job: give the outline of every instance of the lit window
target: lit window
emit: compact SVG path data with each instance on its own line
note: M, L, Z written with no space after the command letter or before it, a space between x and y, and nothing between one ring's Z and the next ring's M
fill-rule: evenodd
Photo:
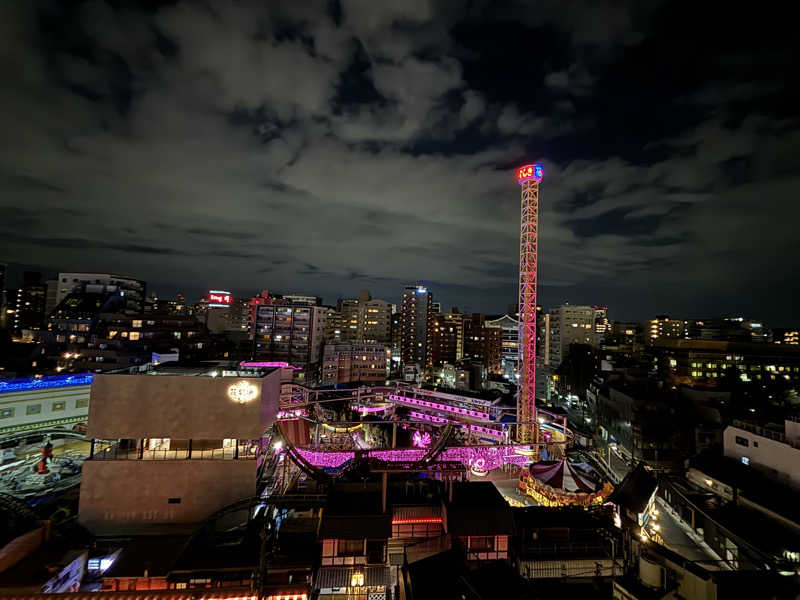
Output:
M129 336L129 340L135 341L140 339L140 332L130 332Z
M133 320L132 323L132 327L135 328L141 328L142 326L142 320Z

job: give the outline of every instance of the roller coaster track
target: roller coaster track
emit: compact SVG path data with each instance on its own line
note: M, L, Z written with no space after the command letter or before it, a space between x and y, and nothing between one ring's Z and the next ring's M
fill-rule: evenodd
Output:
M318 482L326 484L331 483L345 472L344 469L334 476L327 473L307 460L284 432L279 422L273 423L273 436L280 439L284 446L287 455L301 471ZM448 441L456 429L453 425L449 424L443 428L441 434L435 444L431 446L415 465L416 470L423 471L427 470L430 466L441 454L445 449ZM368 455L369 451L363 451Z
M279 422L276 421L273 425L273 436L279 438L283 443L287 456L307 475L320 483L328 483L332 482L334 478L330 475L312 464L302 456L297 448L283 430Z
M455 430L454 424L448 424L442 431L436 443L429 448L425 455L421 458L419 462L421 466L426 465L438 458L444 450L449 439Z

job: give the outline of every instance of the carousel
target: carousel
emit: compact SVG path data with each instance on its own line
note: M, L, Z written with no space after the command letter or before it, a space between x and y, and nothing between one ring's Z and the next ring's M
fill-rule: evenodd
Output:
M588 506L602 504L614 489L608 482L602 483L579 471L565 458L557 461L545 461L533 464L521 470L519 486L521 491L535 500L539 505L552 507L563 506Z

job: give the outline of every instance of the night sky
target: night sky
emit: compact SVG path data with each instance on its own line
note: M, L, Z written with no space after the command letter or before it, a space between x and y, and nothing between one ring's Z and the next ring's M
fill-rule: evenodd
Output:
M0 9L0 262L9 262L18 279L22 268L110 272L139 276L163 298L180 291L193 300L210 287L250 295L261 289L322 295L328 303L369 288L374 296L397 302L403 285L423 280L445 306L499 314L516 301L519 231L519 190L512 167L534 161L546 165L540 200L540 304L606 304L612 319L640 319L662 313L685 318L721 315L755 317L775 326L797 324L800 240L800 51L795 21L766 3L558 0L506 2L475 1L191 2L86 2L5 1Z

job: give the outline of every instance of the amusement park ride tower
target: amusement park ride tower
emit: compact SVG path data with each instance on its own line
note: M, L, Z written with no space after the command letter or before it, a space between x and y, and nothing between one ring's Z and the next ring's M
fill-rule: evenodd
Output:
M538 443L538 428L536 416L535 384L536 374L536 337L538 212L539 185L543 176L543 166L538 164L524 165L516 170L516 177L521 189L520 271L519 278L519 345L518 368L519 374L517 407L518 441L525 443Z

